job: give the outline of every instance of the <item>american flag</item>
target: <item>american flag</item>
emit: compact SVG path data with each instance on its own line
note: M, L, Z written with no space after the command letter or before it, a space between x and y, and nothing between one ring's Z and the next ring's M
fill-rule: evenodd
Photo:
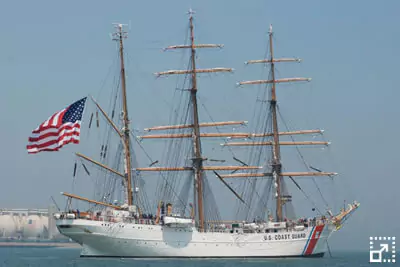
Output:
M28 140L29 141L27 148L29 154L37 153L43 151L57 151L66 144L71 143L78 144L79 142L81 120L86 100L86 97L85 97L53 115L47 120L38 126L32 133Z

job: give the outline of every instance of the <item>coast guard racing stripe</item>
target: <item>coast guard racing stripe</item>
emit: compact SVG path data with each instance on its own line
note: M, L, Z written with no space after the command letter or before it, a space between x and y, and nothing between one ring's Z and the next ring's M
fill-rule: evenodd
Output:
M315 227L314 227L307 242L303 252L303 255L311 255L322 233L323 229L325 225L319 225Z

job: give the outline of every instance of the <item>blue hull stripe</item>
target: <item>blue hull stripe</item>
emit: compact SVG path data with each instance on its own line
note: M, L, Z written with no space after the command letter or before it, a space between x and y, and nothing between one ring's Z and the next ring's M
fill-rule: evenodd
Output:
M315 229L315 226L314 226L311 231L309 235L308 239L302 253L303 256L308 246L310 240Z

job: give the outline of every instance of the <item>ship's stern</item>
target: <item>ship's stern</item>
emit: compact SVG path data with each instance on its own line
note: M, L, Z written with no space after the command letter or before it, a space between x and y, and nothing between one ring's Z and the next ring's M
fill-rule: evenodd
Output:
M85 237L91 234L90 227L91 229L91 225L88 225L87 221L86 220L76 219L60 219L56 220L56 226L58 229L60 233L76 242L81 245L83 245L83 241Z

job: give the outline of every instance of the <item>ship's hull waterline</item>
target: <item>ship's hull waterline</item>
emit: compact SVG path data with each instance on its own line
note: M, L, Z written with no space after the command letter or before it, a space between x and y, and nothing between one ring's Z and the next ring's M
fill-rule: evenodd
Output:
M289 257L322 257L327 250L327 240L334 230L334 225L320 225L306 228L301 231L287 231L275 233L239 233L199 232L194 228L173 228L165 226L127 223L117 223L76 219L57 220L57 225L61 233L82 245L81 257L108 257L141 258L266 258Z

